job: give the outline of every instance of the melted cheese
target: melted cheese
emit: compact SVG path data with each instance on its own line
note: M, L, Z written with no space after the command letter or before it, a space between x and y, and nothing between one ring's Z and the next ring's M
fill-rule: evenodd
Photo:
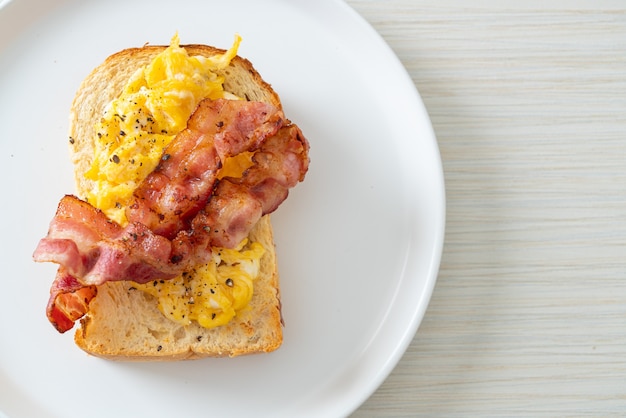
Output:
M158 164L164 149L180 131L184 129L190 116L200 101L206 98L238 98L223 89L223 78L215 72L225 68L236 55L241 38L237 36L232 47L224 54L211 57L191 56L179 44L179 38L175 34L169 47L154 57L151 63L135 72L119 96L108 105L96 128L94 159L86 177L94 182L95 187L87 196L87 200L121 225L127 224L125 208L130 202L134 190ZM133 286L158 298L158 307L165 316L183 325L196 320L201 326L209 328L226 324L249 303L253 293L253 282L259 273L259 263L265 249L259 244L244 241L237 249L214 248L211 262L170 280ZM246 153L225 163L220 176L238 176L251 164L250 155Z

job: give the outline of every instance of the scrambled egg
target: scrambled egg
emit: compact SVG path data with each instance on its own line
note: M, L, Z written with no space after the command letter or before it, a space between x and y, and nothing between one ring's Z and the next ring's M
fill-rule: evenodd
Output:
M108 105L101 120L97 123L93 164L84 175L95 183L95 187L87 196L87 200L121 225L126 225L125 207L130 203L133 191L157 166L165 148L186 125L190 116L200 101L206 98L238 98L223 89L223 78L215 71L225 68L236 55L241 38L236 36L233 46L224 54L211 57L189 56L186 50L180 47L178 35L174 35L169 47L159 54L146 66L136 71L127 83L120 96ZM211 262L171 280L157 281L133 287L156 296L160 310L167 317L184 325L196 320L201 326L209 328L226 324L249 303L253 293L253 281L258 276L260 259L265 250L259 243L249 243L245 240L237 249L214 248ZM225 162L222 176L240 174L251 162L248 154L240 158Z
M247 306L253 294L253 280L258 276L260 268L260 259L264 252L264 248L257 242L249 244L245 241L236 249L214 249L211 263L196 268L174 279L150 282L143 285L133 285L138 289L157 297L159 310L168 318L183 325L187 325L194 321L206 328L210 328L227 324L236 314Z

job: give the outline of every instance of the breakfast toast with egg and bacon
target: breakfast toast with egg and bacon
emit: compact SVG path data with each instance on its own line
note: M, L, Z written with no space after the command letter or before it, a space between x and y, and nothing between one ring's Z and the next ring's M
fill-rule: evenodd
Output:
M75 333L75 343L90 355L119 360L168 360L239 355L273 351L282 344L282 317L275 248L269 216L288 195L288 190L304 179L309 164L308 143L299 128L285 117L279 97L247 60L236 55L240 37L228 51L204 45L180 45L176 35L169 46L149 46L127 49L110 56L87 76L79 87L70 111L70 150L75 170L77 192L62 198L47 234L34 252L34 260L60 264L47 307L48 318L60 333L69 330L79 318L82 326Z

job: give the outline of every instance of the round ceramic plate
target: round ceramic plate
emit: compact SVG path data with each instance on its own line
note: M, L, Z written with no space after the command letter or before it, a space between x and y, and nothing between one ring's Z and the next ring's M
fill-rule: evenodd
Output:
M421 322L436 280L442 246L445 219L443 174L437 144L426 112L412 81L392 51L362 18L340 0L306 1L273 1L125 0L89 1L13 0L0 7L0 177L2 184L2 272L0 299L0 409L9 417L244 416L343 416L351 413L375 391L400 359ZM285 323L283 346L274 353L244 357L168 363L118 363L90 357L75 347L71 333L60 335L49 325L44 312L56 265L34 263L31 258L35 245L45 234L60 197L73 191L72 169L66 149L69 105L81 80L106 57L122 48L167 43L177 31L182 43L202 43L228 48L237 32L244 38L239 53L249 59L281 96L286 115L301 127L311 144L311 166L305 182L297 186L273 216Z

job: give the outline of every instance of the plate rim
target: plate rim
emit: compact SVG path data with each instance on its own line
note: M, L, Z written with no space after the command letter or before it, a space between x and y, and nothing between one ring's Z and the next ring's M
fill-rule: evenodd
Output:
M433 181L437 184L435 188L438 192L436 205L439 209L439 218L435 220L438 224L433 246L430 250L429 264L429 271L421 296L421 301L416 305L403 338L397 343L384 367L380 369L366 389L361 392L358 400L349 404L344 404L344 409L341 413L350 414L360 407L380 386L393 371L413 340L423 320L431 300L436 284L442 256L444 243L446 222L446 201L445 182L442 162L436 136L425 106L417 87L397 55L371 24L350 5L341 0L325 0L325 4L334 7L341 7L369 31L369 35L378 38L379 46L384 46L387 50L386 59L392 59L397 71L401 72L406 82L413 86L414 104L420 113L420 117L427 122L425 126L428 130L428 136L437 158L434 162L436 175ZM0 15L5 14L8 6L23 2L27 4L29 0L0 0ZM62 5L73 1L63 0L56 3L52 10ZM372 340L377 339L378 331L372 336ZM381 321L381 327L386 323L387 317ZM35 4L43 0L30 0ZM4 54L4 49L0 48L0 56ZM386 316L390 314L388 310Z

